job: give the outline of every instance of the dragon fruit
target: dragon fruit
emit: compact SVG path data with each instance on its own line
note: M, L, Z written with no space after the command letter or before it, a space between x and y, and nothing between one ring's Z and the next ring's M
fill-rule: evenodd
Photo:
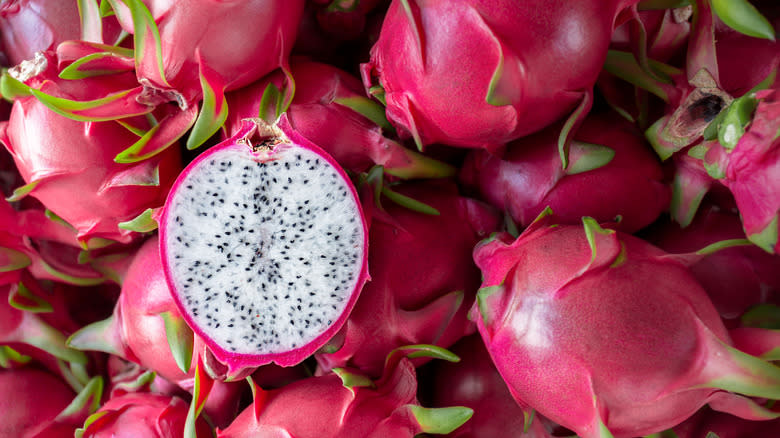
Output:
M517 240L504 233L475 247L474 258L485 276L472 315L494 362L516 400L584 437L632 437L659 432L682 422L707 402L714 408L747 418L764 419L777 416L741 394L772 399L780 398L780 368L733 348L717 311L682 261L684 257L671 255L633 236L602 228L591 218L583 218L583 226L557 225L546 216L531 224Z
M467 312L473 302L480 280L479 273L471 258L472 249L477 242L499 226L499 217L493 210L476 200L460 196L454 183L444 180L392 185L392 191L436 209L437 215L412 210L385 198L379 206L373 199L364 199L363 205L370 222L369 241L369 263L372 279L365 287L341 334L322 352L316 355L320 372L327 372L334 368L347 366L358 369L364 374L375 377L382 373L384 357L397 347L413 344L434 344L446 348L466 334L473 333L474 327L467 319ZM415 360L415 365L422 365L422 360Z
M15 191L14 200L29 194L78 231L78 239L87 247L106 240L127 243L139 235L129 230L119 228L119 224L135 218L147 208L160 207L173 180L181 168L179 152L174 148L135 165L115 163L113 158L121 151L137 142L139 137L130 130L113 121L83 123L57 114L35 96L16 98L9 122L0 124L0 140L12 155L19 171L27 184ZM123 79L99 77L83 79L84 83L76 84L58 78L53 54L40 55L33 65L25 67L32 69L33 75L24 81L28 84L37 84L50 94L78 96L94 92L99 95Z
M182 110L197 106L197 101L204 100L199 117L188 140L188 148L197 147L217 131L228 114L223 92L245 86L277 68L284 66L294 43L304 4L304 0L256 0L237 2L215 2L207 0L190 0L174 2L157 0L109 0L123 29L134 35L135 57L135 70L139 81L146 89L145 96L153 99L164 98L178 103Z
M437 362L433 371L434 381L432 396L432 403L436 406L462 405L473 409L474 413L471 419L448 436L452 438L500 438L504 437L531 438L552 438L551 434L544 426L540 417L532 411L517 404L508 390L504 381L496 369L479 335L471 335L462 339L451 350L462 359L459 363Z
M780 270L780 256L769 254L754 246L726 248L705 257L691 266L691 272L706 291L722 318L732 320L739 317L750 307L765 302L777 302L780 297L780 278L776 275ZM655 224L644 237L653 244L670 253L686 253L695 251L717 242L732 239L744 239L745 235L738 215L706 203L698 212L692 223L687 228L682 228L677 224L667 220Z
M323 151L290 129L286 116L281 116L278 124L269 125L260 120L248 120L236 135L200 155L182 172L170 192L160 220L160 253L168 285L185 320L204 341L217 360L227 366L227 374L232 377L244 370L274 362L285 367L299 363L326 343L343 325L367 279L367 229L355 189L344 171Z
M366 97L358 79L341 70L323 63L294 59L291 63L289 74L295 79L295 94L286 111L289 122L298 133L326 151L345 169L355 172L364 172L374 165L382 165L388 174L403 178L440 177L454 174L454 169L450 166L408 149L384 135L382 131L390 128L378 105ZM228 134L232 135L241 129L241 120L270 112L270 119L276 119L275 108L264 108L268 99L265 92L269 87L284 88L285 73L280 72L228 95L228 102L231 112L226 123Z
M570 165L564 170L558 150L557 142L559 127L554 127L510 143L502 159L482 150L470 152L460 171L460 179L467 186L477 189L481 197L508 214L519 224L527 227L547 206L551 207L562 222L577 223L584 214L603 222L612 221L619 215L622 219L618 226L622 231L633 232L653 222L668 205L669 191L663 181L663 175L660 165L635 128L612 112L587 116L575 135L569 153Z
M631 0L572 2L481 0L462 2L456 6L446 1L423 2L406 0L394 0L388 10L379 39L372 49L370 62L362 66L364 81L369 88L378 84L384 90L370 89L387 101L387 117L403 134L413 137L420 146L437 143L461 147L496 149L507 142L539 130L576 109L574 119L591 105L590 93L604 61L618 12L625 6L635 2Z
M98 411L87 419L83 428L76 431L76 438L133 438L138 437L161 438L179 438L184 436L185 422L188 410L188 404L183 399L158 394L138 392L140 393L129 393L109 399ZM199 419L196 424L196 428L193 436L197 438L207 438L213 436L212 430L204 419Z
M436 434L449 433L468 420L472 413L472 409L461 407L435 408L423 408L416 399L417 385L415 368L404 354L425 354L449 360L457 360L456 356L444 350L429 346L410 346L393 352L387 359L383 376L376 381L349 369L339 369L329 374L297 381L279 389L267 391L253 385L254 404L243 411L229 427L216 433L219 438L282 437L311 438L378 438L382 437L411 438L422 432Z

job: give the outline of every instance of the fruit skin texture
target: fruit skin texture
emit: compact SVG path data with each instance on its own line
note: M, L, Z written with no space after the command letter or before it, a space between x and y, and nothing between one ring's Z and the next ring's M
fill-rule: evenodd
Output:
M433 404L437 406L461 405L474 409L473 417L462 426L447 436L453 438L502 438L506 437L529 438L552 438L551 434L545 429L538 414L531 417L532 412L518 405L509 392L503 379L496 369L479 335L465 336L450 350L461 358L461 362L457 363L438 362L434 371ZM525 429L525 420L533 418L527 432L519 433Z
M320 372L343 366L353 367L370 376L380 376L384 365L384 358L396 347L413 344L434 344L445 348L475 329L466 314L472 303L480 280L479 273L471 258L472 246L499 226L499 216L487 206L476 200L460 196L454 182L444 180L396 185L393 190L437 209L440 215L429 215L410 210L385 198L378 207L372 199L364 199L364 207L370 219L369 240L369 263L372 279L364 288L354 310L347 321L338 351L316 354ZM416 366L423 364L417 359Z
M465 2L429 1L423 2L394 0L388 10L379 39L372 49L370 62L362 66L364 81L369 87L373 75L384 89L388 118L404 135L416 137L422 145L438 143L461 147L494 149L507 142L539 130L571 112L594 85L605 58L616 15L624 6L635 2L618 0L581 2L541 1L472 0Z
M563 170L557 146L559 128L554 127L510 143L502 158L485 151L471 151L461 169L459 178L466 186L475 188L482 197L500 210L505 211L520 225L527 226L547 207L551 207L558 219L564 223L579 223L581 216L590 216L602 222L614 221L619 214L622 218L617 227L624 232L634 232L652 223L668 205L670 192L664 182L660 164L634 127L616 114L611 112L587 117L575 135L570 151L570 166ZM600 166L588 171L592 164L578 171L578 162L583 163L590 160ZM604 146L593 150L578 146L578 141ZM613 155L607 163L603 157L610 149Z
M134 438L138 437L161 438L178 438L183 436L185 420L188 409L187 403L180 398L150 393L129 393L109 399L95 414L95 420L83 429L83 438ZM199 418L196 422L195 437L200 438L205 438L213 436L210 428L203 418Z
M173 1L163 0L143 0L159 30L161 45L161 53L143 57L136 70L139 81L152 88L173 93L183 108L193 105L203 96L198 72L205 67L214 73L226 90L235 89L246 85L279 67L288 56L293 45L303 8L303 0L254 0L237 2L231 1L195 0ZM131 12L122 1L111 1L120 23L126 32L135 33ZM145 34L143 39L149 50L154 51L155 42Z
M115 163L114 156L137 141L138 137L114 121L82 123L56 114L33 96L16 98L8 123L0 122L0 140L11 155L26 184L39 181L30 194L77 230L78 239L83 242L98 238L127 243L138 237L137 233L117 228L119 223L133 219L146 209L160 207L181 165L179 151L172 147L155 157L133 165ZM48 53L46 67L42 73L28 80L27 84L33 86L39 85L43 91L58 96L77 100L93 98L108 90L116 91L114 86L122 83L123 75L70 82L58 79L54 58Z
M606 436L605 427L617 437L638 436L658 432L678 424L708 402L724 411L736 411L746 398L714 388L718 381L739 380L734 374L749 374L734 364L744 359L774 377L762 381L761 387L777 392L779 371L772 365L734 350L716 309L685 266L678 259L633 236L601 228L590 218L583 219L584 226L557 225L544 217L530 226L517 240L504 233L475 247L474 258L485 276L472 316L492 358L518 403L529 405L541 414L587 438ZM741 393L753 391L737 385Z
M179 310L186 322L193 330L208 346L215 359L227 367L227 376L236 376L243 371L273 362L281 366L297 365L330 340L344 324L358 297L363 286L370 278L368 271L368 229L364 215L358 201L357 207L363 231L363 258L357 280L341 315L325 330L313 340L297 348L277 353L259 354L244 354L232 352L216 344L208 335L205 329L196 324L187 309L177 291L170 266L171 251L166 242L167 227L174 222L169 218L169 209L164 207L160 223L160 253L167 282ZM210 158L212 154L224 151L237 151L243 154L249 153L264 160L273 160L274 150L264 151L260 149L253 151L254 140L258 139L271 141L280 140L273 148L302 148L315 152L326 162L332 165L339 177L348 182L353 198L358 199L357 194L346 173L326 152L292 130L284 114L272 127L261 121L246 120L243 129L230 138L201 154L183 170L171 189L171 195L185 182L188 173Z
M50 426L55 419L71 402L75 395L69 387L59 379L45 372L32 368L0 371L0 414L2 418L0 425L0 435L6 437L15 437L22 438L33 437ZM73 437L73 428L68 433L61 431L54 435L45 435L52 438Z

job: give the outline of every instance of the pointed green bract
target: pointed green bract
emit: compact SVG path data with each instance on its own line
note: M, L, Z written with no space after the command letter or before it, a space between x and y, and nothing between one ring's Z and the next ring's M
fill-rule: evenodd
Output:
M134 36L135 57L136 69L138 69L144 59L152 59L156 60L159 78L163 81L163 85L170 86L165 76L162 49L161 39L158 27L150 11L144 3L140 0L121 0L127 5L131 12L134 28L133 36Z
M719 18L727 25L733 29L746 35L753 37L767 39L774 41L775 37L774 29L771 23L751 4L746 0L711 0L712 9Z
M615 151L608 147L602 145L587 143L576 141L572 141L570 148L570 157L572 149L576 149L579 156L575 161L572 161L566 169L567 175L572 175L590 171L603 167L611 162L615 155Z
M459 362L460 358L450 351L438 346L429 344L417 344L413 345L409 345L396 348L387 355L390 356L396 354L402 354L406 357L411 358L419 358L421 357L445 360L451 362Z
M424 214L437 216L440 214L438 210L428 205L414 199L401 194L390 189L384 184L381 188L381 193L395 203L410 210Z
M749 240L767 252L773 254L778 242L778 217L777 213L774 217L764 229L758 232L747 236Z
M567 169L569 165L569 149L575 133L575 129L588 113L593 103L593 90L583 91L583 97L580 103L577 107L570 115L565 122L558 137L558 148L563 169Z
M100 8L96 0L77 0L77 4L81 23L81 40L83 41L102 42L102 24Z
M88 417L82 427L75 430L74 434L74 438L82 438L86 430L92 424L104 416L111 413L108 411L98 411Z
M596 234L608 235L612 235L616 233L615 230L602 228L594 218L590 217L583 217L582 220L587 240L591 250L591 263L596 260L598 247L596 240Z
M498 316L490 307L488 301L492 296L502 292L503 294L504 288L501 284L496 286L492 286L480 288L477 293L476 302L484 324L487 327L491 327Z
M203 362L199 354L195 367L195 375L193 391L193 397L190 403L190 407L185 421L184 434L184 438L197 438L196 427L196 421L204 407L209 394L213 386L214 381L207 375L204 369Z
M37 186L37 185L41 183L42 179L33 180L33 181L18 188L13 191L12 195L7 198L6 197L6 201L11 202L19 201L33 191Z
M371 388L375 387L373 382L369 377L351 372L343 368L334 368L333 371L342 381L343 386L348 389L354 394L354 388L363 387L367 387Z
M385 91L383 85L374 85L369 88L368 92L370 96L372 96L379 101L382 105L387 106L385 95Z
M669 82L652 75L643 69L632 53L610 49L607 53L607 57L604 65L604 69L611 74L655 95L666 102L670 101L669 92ZM662 66L661 63L651 63L651 67L656 67L654 70L676 72L671 66Z
M418 48L420 56L423 61L425 58L423 40L423 33L413 11L411 7L410 1L414 2L416 0L400 0L401 5L403 9L410 26L415 37L416 44ZM425 65L424 61L420 64Z
M726 110L724 116L721 121L717 126L718 132L718 139L721 145L730 150L736 147L739 140L745 132L745 126L751 121L752 115L758 103L757 99L752 95L746 95L734 100Z
M780 330L780 306L773 304L761 304L750 309L743 314L740 319L742 326L769 329Z
M340 105L345 106L360 114L382 128L384 130L390 132L394 131L393 127L386 118L385 109L380 105L367 97L357 96L346 97L334 99L334 102Z
M504 71L504 55L499 43L499 53L498 62L489 83L487 92L484 100L489 104L495 106L501 106L510 105L511 101L500 94L497 91L501 82Z
M439 434L448 434L452 432L462 425L471 418L473 414L473 410L469 408L459 406L440 408L427 408L415 405L407 405L420 426L421 430L426 433Z
M718 388L752 397L757 397L775 400L780 399L780 368L764 360L745 353L717 340L725 350L724 359L729 362L727 367L718 376L698 387Z
M168 343L172 354L177 365L184 374L188 373L190 368L194 342L194 335L192 331L181 316L172 314L171 312L164 312L159 315L163 318Z
M154 209L149 208L131 220L119 223L118 225L120 229L143 233L152 232L158 228L158 224L154 217Z
M259 107L258 117L264 120L268 123L271 124L275 122L281 113L280 108L282 100L282 95L280 90L274 83L269 83L263 93Z
M43 261L41 261L42 268L50 275L56 278L60 281L77 286L92 286L100 284L106 281L104 277L77 277L60 271Z
M9 293L8 304L17 309L34 313L48 313L53 311L53 308L51 304L43 298L36 295L26 286L21 282L17 284L16 288L12 288L11 293Z
M117 330L116 325L119 323L113 315L106 319L95 322L84 327L71 335L65 342L69 347L85 351L99 351L118 356L123 357L122 350L125 348L114 339L113 332Z
M200 78L203 94L202 106L200 112L189 136L187 140L187 149L191 150L196 148L202 144L215 133L219 130L227 118L228 112L227 100L224 94L224 85L218 75L200 61Z
M115 69L95 69L89 68L89 64L95 61L108 60L113 60L118 56L114 53L110 52L101 52L87 55L73 62L61 70L57 77L68 80L75 80L98 76L110 75L127 71L125 67L120 65Z
M68 417L78 415L83 412L91 414L98 410L100 406L104 385L103 377L97 376L89 380L84 389L80 391L74 399L57 417L59 419L65 419Z
M30 87L18 80L12 77L5 70L0 77L0 95L8 101L12 101L17 98L22 97L30 96Z
M85 122L94 121L108 121L123 117L142 115L152 111L153 107L139 105L138 109L124 113L118 114L108 114L91 116L87 113L91 110L103 109L129 99L135 102L135 99L131 95L140 92L140 88L136 88L124 90L112 93L102 98L86 101L76 101L68 99L56 97L42 92L38 90L30 88L30 93L50 109L58 114L73 120ZM126 109L126 106L120 105L122 109ZM79 114L83 112L88 114Z
M32 260L24 253L10 248L0 247L0 260L2 260L4 264L0 265L0 273L14 271L25 268L31 264Z
M716 242L709 245L696 251L696 254L703 255L708 255L713 254L723 249L742 246L750 246L751 242L746 239L729 239Z
M6 368L10 368L16 364L23 365L31 361L32 359L30 356L24 355L10 347L5 345L0 345L0 367Z

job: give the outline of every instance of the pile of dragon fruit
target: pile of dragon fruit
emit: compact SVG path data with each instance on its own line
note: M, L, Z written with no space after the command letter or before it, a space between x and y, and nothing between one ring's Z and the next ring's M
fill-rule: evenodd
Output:
M741 438L780 436L780 160L780 4L775 0L179 0L0 0L0 343L0 436L19 438L101 437L218 438L402 438L424 437Z

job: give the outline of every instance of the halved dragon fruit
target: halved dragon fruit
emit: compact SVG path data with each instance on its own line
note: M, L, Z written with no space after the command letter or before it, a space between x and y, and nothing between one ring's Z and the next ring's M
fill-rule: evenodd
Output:
M234 375L242 369L274 362L284 366L297 364L321 347L341 328L367 279L367 228L354 187L344 171L324 151L293 132L283 114L277 125L269 125L259 120L246 120L243 129L234 136L197 157L177 179L166 202L160 223L160 251L167 281L184 318L197 334L207 343L215 358L227 366L227 375Z
M545 217L531 224L517 240L504 234L476 246L474 257L485 278L472 313L493 360L517 401L531 406L547 417L586 438L633 437L659 432L682 422L706 403L715 409L754 419L772 419L778 415L743 395L774 399L780 398L780 367L735 349L716 310L678 255L671 255L631 235L601 228L592 218L583 218L583 226L559 225Z

